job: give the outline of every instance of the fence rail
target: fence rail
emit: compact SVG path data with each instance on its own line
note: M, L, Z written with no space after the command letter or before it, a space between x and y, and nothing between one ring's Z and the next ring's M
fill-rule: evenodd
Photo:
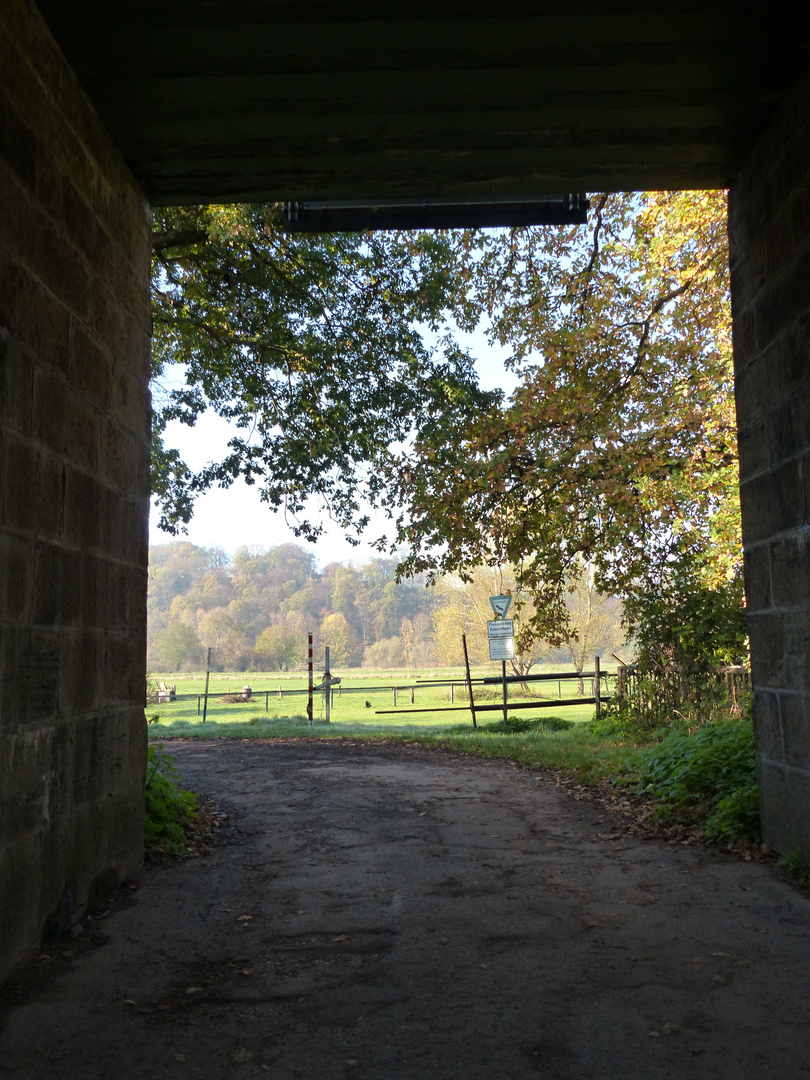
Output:
M332 706L342 694L368 696L385 692L392 694L392 709L374 709L375 716L456 711L479 712L503 711L505 703L508 710L560 708L572 705L599 705L608 699L603 682L607 676L595 667L581 672L573 670L502 676L480 676L465 678L420 678L386 683L352 686L342 682L326 688L315 688L320 693L330 693ZM306 698L309 693L308 687L285 687L281 681L271 687L256 687L246 686L195 693L177 693L175 686L167 687L162 684L156 695L150 695L160 704L196 705L196 715L204 717L213 702L223 701L227 704L240 701L262 707L269 713L271 699ZM475 689L486 692L503 685L505 695L510 687L532 684L545 687L556 683L557 695L551 699L510 700L494 703L475 700ZM405 708L399 705L400 694L407 693L409 706L416 706L416 693L448 688L450 704ZM563 688L572 682L577 684L575 696L563 696ZM171 697L162 698L162 693L171 691ZM459 697L465 704L455 704Z
M575 705L595 704L598 716L601 704L608 697L602 693L601 684L605 674L600 671L600 660L596 657L594 669L590 671L574 671L517 675L488 676L473 678L468 675L462 687L468 693L469 705L432 708L375 710L375 715L391 715L445 711L470 711L473 727L477 726L476 715L481 712L502 712L506 725L508 711L529 708L557 708ZM558 699L553 701L508 701L508 685L524 685L531 682L554 682L558 682ZM503 686L503 701L496 704L485 704L475 701L473 686ZM579 693L576 697L563 699L561 689L562 682L577 681ZM417 685L424 686L451 685L451 699L453 686L458 684L440 680L423 680ZM593 696L584 696L584 685L586 678L591 681ZM394 706L398 702L394 690ZM413 703L413 688L411 688L411 703Z

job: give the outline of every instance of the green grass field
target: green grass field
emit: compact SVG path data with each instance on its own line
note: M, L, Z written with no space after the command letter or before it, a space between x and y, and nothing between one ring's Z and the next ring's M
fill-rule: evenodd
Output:
M150 734L159 737L265 737L293 730L303 735L302 724L311 733L341 735L384 735L422 729L442 730L472 724L462 671L456 669L425 671L348 672L333 693L330 722L327 726L325 692L316 691L313 700L313 729L306 723L307 681L298 674L292 677L269 673L211 674L206 721L203 725L204 676L154 675L153 680L177 686L177 701L148 706L149 718L160 718L150 726ZM529 685L531 693L528 697L516 683L509 686L509 703L536 702L537 708L509 709L510 720L540 718L554 712L576 723L594 718L594 705L560 705L577 696L576 680L563 679ZM475 705L500 705L503 697L500 685L474 686ZM254 693L250 702L223 703L224 694L238 694L247 683ZM477 714L480 726L503 720L500 709ZM454 682L453 687L429 685L431 679ZM493 676L492 668L472 674ZM590 680L586 680L586 693L591 693Z

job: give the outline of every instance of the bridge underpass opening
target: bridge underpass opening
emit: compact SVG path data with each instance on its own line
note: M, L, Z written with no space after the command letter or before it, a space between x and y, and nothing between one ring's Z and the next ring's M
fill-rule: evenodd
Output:
M575 15L515 3L507 12L418 3L393 14L361 0L327 22L319 5L231 3L157 5L137 0L117 6L5 0L0 10L3 136L0 153L4 213L0 230L0 351L3 355L3 681L0 726L3 807L0 972L36 950L44 928L77 919L97 893L138 866L145 744L142 715L149 451L149 206L250 200L524 196L527 192L729 187L732 295L746 569L764 827L775 850L810 849L810 668L810 565L807 560L808 344L810 225L807 214L810 94L807 47L788 20L757 18L724 1L640 11L630 2L580 5Z

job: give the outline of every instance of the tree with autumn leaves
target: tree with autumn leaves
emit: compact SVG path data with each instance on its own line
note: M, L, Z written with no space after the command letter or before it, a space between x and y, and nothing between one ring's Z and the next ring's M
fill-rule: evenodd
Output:
M532 624L539 636L563 641L570 629L565 597L572 577L583 563L593 567L597 589L623 599L626 620L646 659L695 664L740 659L745 648L725 201L719 192L670 192L596 197L587 228L523 229L501 234L466 232L455 239L455 252L467 287L454 312L463 326L484 322L492 339L511 349L509 365L521 381L509 400L469 423L462 439L448 445L417 439L401 455L399 542L408 546L404 571L452 571L468 577L479 566L514 565L519 586L533 598Z
M155 370L181 364L186 384L168 391L157 414L155 484L169 526L187 518L196 492L239 475L259 484L269 504L300 515L300 535L318 535L305 503L312 495L349 530L364 523L363 498L391 518L390 549L404 555L400 573L456 574L468 581L480 567L513 566L535 636L554 642L571 637L568 588L583 565L591 567L597 592L620 596L643 657L694 664L741 658L744 638L736 443L733 401L725 199L718 191L595 196L587 227L302 238L281 236L276 208L197 208L163 212L155 241ZM237 422L228 457L194 476L159 439L169 418L191 423L209 406ZM508 348L519 386L509 399L478 390L470 361L452 342L453 323L465 330L484 325L491 339ZM424 329L439 334L438 348L424 346Z
M155 211L153 230L152 305L153 434L152 488L164 530L176 534L191 517L195 498L213 485L228 486L239 476L256 488L270 509L283 512L304 539L317 539L324 515L333 517L353 542L369 519L362 502L388 507L396 447L414 437L451 438L464 418L493 407L499 397L479 390L471 359L443 332L445 317L460 286L449 237L431 232L285 236L282 230L280 204L167 208ZM164 439L167 424L173 420L191 426L209 409L234 424L226 454L194 472ZM433 332L436 341L428 346L424 331Z

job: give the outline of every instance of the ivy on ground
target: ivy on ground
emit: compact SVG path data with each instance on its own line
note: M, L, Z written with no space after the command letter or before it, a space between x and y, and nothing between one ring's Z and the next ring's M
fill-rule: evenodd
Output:
M640 792L660 803L660 816L676 815L681 818L685 815L700 825L707 838L722 842L742 841L753 844L760 840L759 801L756 773L753 725L749 718L704 724L696 730L674 730L657 745L642 755L640 766Z

